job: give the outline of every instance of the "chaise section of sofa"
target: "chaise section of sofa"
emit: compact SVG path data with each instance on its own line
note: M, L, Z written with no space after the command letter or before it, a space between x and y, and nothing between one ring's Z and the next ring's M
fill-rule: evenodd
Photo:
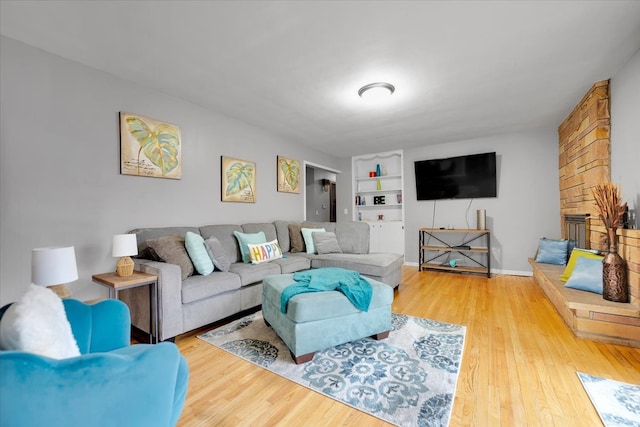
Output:
M400 254L369 253L369 225L361 222L351 222L343 223L276 221L263 223L231 224L219 224L191 227L141 228L129 232L136 234L139 248L139 257L135 259L136 269L158 276L158 310L159 328L157 335L160 340L165 340L261 305L263 278L276 274L287 274L312 268L339 267L358 271L365 276L378 280L394 288L398 286L403 258ZM147 243L149 240L169 236L179 236L183 238L188 231L198 234L205 240L214 237L220 242L225 257L230 263L229 271L214 270L211 274L204 276L196 273L183 279L180 267L157 259ZM302 228L322 228L335 234L342 253L312 254L304 252L291 253L290 223ZM284 254L283 258L260 264L244 263L234 232L250 234L263 232L267 241L277 240ZM146 286L120 292L121 297L131 308L132 324L143 331L149 332L149 290Z

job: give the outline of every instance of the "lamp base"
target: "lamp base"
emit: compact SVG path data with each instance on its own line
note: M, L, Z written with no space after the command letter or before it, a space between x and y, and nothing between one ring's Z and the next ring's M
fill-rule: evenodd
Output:
M126 257L122 257L117 261L116 268L116 272L118 276L122 277L131 276L133 273L135 263L134 262L131 257L127 256Z
M58 285L54 285L48 286L49 289L53 291L56 295L62 299L69 298L72 294L69 288L64 284L60 284Z

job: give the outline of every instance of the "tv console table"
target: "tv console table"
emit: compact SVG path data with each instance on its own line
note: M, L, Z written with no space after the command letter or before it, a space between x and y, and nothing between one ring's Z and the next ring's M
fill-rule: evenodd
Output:
M472 229L451 229L419 228L419 271L426 269L431 269L462 272L486 274L489 279L491 277L490 266L491 253L490 246L490 231L486 229L482 230ZM438 258L455 253L462 255L467 260L471 260L471 265L457 265L453 266L446 262L438 261ZM463 242L457 245L449 243L447 241L446 235L451 236L455 234L461 235ZM470 256L475 253L483 254L486 258L484 263ZM474 242L481 246L470 246ZM433 243L428 242L432 239L437 241Z

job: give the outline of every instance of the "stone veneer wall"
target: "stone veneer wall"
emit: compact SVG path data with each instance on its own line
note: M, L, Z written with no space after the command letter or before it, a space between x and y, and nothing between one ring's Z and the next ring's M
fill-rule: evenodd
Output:
M591 233L590 237L591 247L606 250L606 231L596 212L591 189L599 183L610 181L611 174L610 163L610 127L611 121L609 103L609 80L603 80L595 83L559 127L559 161L561 222L564 234L564 214L591 214ZM628 279L631 304L640 307L640 230L618 230L619 242L618 253L628 262Z

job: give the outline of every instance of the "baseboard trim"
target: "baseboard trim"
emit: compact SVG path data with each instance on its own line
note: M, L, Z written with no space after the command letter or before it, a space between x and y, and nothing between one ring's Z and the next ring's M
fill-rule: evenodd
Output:
M502 275L524 276L531 277L533 276L533 272L531 271L507 270L497 269L491 269L491 274ZM416 262L406 262L403 264L409 266L414 267L418 267L418 263Z

